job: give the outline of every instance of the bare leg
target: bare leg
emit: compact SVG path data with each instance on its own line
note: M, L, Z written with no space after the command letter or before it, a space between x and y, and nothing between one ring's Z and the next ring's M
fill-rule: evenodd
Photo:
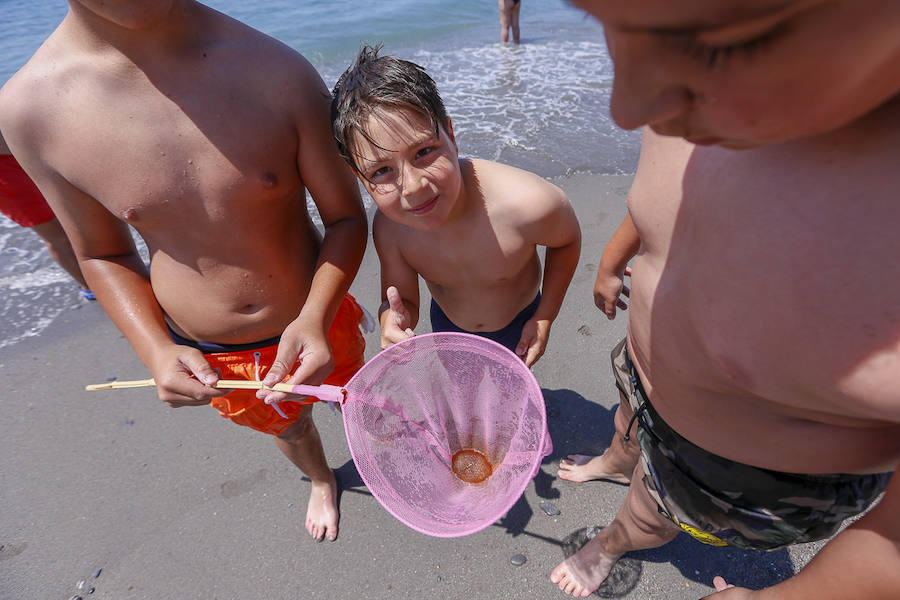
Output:
M557 474L559 478L575 482L582 482L599 479L603 479L621 483L629 483L631 474L637 464L640 454L640 450L635 437L634 429L637 425L633 426L629 441L624 439L629 422L633 415L633 411L625 398L620 394L621 401L614 418L616 432L611 442L610 446L602 456L590 456L578 454L570 455L565 459L561 460Z
M501 33L501 42L505 44L508 42L508 31L511 25L510 20L512 0L498 0L499 8L499 13Z
M88 288L71 244L66 234L58 220L54 219L48 222L30 228L42 238L52 258L84 289Z
M518 44L520 43L519 14L521 5L521 1L514 4L511 10L510 20L510 24L512 29L514 43Z
M324 537L333 542L337 537L339 517L337 502L337 488L334 474L327 464L319 434L312 419L312 405L307 405L303 409L298 420L276 438L276 443L282 451L311 481L311 490L308 505L305 525L307 530L314 539L321 541Z
M549 578L563 591L574 596L587 597L601 585L620 556L630 551L658 547L672 540L681 531L678 527L659 513L656 504L643 484L643 467L639 463L635 469L626 499L613 522L601 531L580 550L557 566Z

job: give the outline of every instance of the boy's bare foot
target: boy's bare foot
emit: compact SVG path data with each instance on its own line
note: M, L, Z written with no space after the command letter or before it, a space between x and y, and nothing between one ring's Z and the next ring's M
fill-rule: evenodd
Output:
M310 535L318 541L325 539L333 541L337 538L338 532L339 513L337 505L337 488L335 479L333 477L327 482L312 482L306 518L306 528Z
M625 484L630 483L630 477L622 473L609 468L605 460L606 454L599 456L594 456L578 454L573 454L560 461L557 476L562 479L574 482L583 482L600 479Z
M550 575L550 580L558 586L564 593L579 597L586 597L598 589L607 577L612 567L619 558L607 554L603 548L604 533L608 530L603 530L592 539L579 551L559 564Z

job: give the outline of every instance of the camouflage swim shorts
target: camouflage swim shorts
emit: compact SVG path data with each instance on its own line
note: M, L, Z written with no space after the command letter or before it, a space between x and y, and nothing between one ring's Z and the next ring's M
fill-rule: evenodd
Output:
M684 438L666 424L648 401L637 373L627 354L626 343L623 339L610 354L617 387L624 393L637 416L637 439L641 449L641 459L645 472L644 483L659 507L660 512L698 540L707 544L769 550L792 544L824 539L834 534L844 520L862 512L877 498L887 485L891 474L793 474L759 468L725 459L704 450Z

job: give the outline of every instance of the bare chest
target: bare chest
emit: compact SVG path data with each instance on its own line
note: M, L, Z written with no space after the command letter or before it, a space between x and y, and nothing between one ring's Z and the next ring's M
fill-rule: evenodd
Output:
M524 243L521 237L514 232L497 231L487 227L470 230L464 237L442 235L438 237L425 233L411 240L404 250L404 254L412 267L432 285L437 285L447 289L470 289L502 287L514 283L518 284L522 271L537 263L538 257L535 248Z
M63 125L58 161L63 177L102 204L112 213L145 232L177 222L191 222L198 226L245 222L254 214L288 200L294 202L303 191L296 165L296 129L257 97L222 84L194 87L193 94L184 89L162 90L140 79L119 90L102 86L104 111L97 111L73 93Z
M900 251L900 183L885 173L822 168L820 164L756 162L751 157L733 153L727 160L712 159L705 166L696 154L676 192L645 202L636 197L631 212L646 245L636 263L633 300L633 329L662 382L679 380L698 387L715 394L765 398L799 411L812 410L863 418L900 417Z

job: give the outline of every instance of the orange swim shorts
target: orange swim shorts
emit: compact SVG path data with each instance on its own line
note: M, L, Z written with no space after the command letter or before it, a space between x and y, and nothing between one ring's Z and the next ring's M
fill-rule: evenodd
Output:
M8 154L0 154L0 211L21 226L26 227L31 227L49 222L55 218L54 213L33 182L24 171L14 157Z
M287 418L281 416L272 406L257 398L255 390L235 390L224 396L212 399L211 405L218 410L221 416L230 419L235 423L274 435L279 435L299 418L300 412L305 405L317 402L319 398L307 397L301 402L283 402L278 405ZM341 304L329 331L329 339L333 352L335 367L324 383L341 386L347 383L364 363L365 341L359 327L364 318L362 309L351 295L347 294ZM222 379L241 379L262 380L276 356L277 346L276 342L258 348L204 354L208 362L219 374Z

